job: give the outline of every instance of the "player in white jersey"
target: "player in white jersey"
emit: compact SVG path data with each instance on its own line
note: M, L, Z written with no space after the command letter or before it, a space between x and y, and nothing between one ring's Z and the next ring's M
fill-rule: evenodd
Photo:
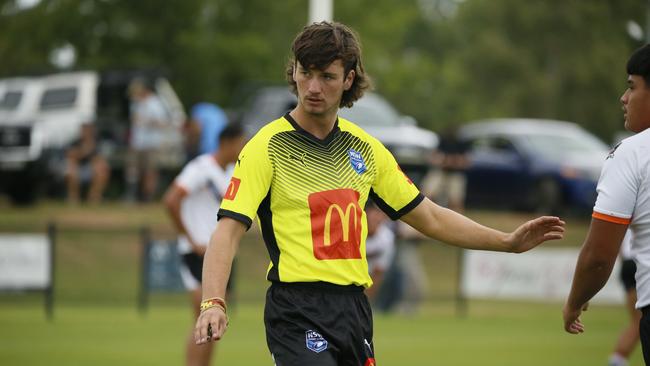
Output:
M198 318L201 299L201 291L200 287L204 254L217 222L216 218L222 199L227 192L232 173L232 169L245 142L243 129L238 125L231 124L222 131L219 137L219 147L214 153L201 155L190 161L176 178L165 195L164 200L169 214L175 227L179 234L178 241L178 250L183 258L183 264L181 268L181 276L186 287L190 293L194 316ZM191 333L186 342L186 365L204 366L209 364L213 348L196 346Z
M624 140L612 150L606 159L597 188L598 196L594 209L590 229L579 256L571 290L563 310L564 326L567 332L575 334L584 332L584 326L580 319L581 312L586 309L588 302L606 283L610 275L628 226L633 235L632 250L637 267L636 277L637 299L636 308L641 309L643 314L640 323L640 336L646 365L650 362L650 106L650 45L646 45L633 53L627 64L628 87L620 99L625 118L625 128L636 134Z

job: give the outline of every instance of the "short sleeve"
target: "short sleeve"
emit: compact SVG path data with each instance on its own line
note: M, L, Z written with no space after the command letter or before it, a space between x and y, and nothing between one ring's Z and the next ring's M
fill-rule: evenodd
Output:
M393 220L397 220L417 206L424 198L412 181L406 175L399 166L391 153L378 141L374 141L373 146L375 157L375 161L377 168L377 173L371 189L370 196L377 205Z
M638 158L633 144L627 144L623 143L609 154L604 164L597 188L598 196L594 208L593 217L602 220L620 224L629 224L633 215L636 204L637 194L639 187L639 175Z
M174 183L180 187L188 193L192 193L204 186L207 180L205 176L199 166L198 160L193 160L182 169L181 173L177 177L174 182Z
M229 217L239 221L250 227L260 204L269 192L273 172L271 163L268 154L268 139L263 137L258 134L249 141L240 154L235 166L234 171L223 200L218 214L219 220L223 217Z

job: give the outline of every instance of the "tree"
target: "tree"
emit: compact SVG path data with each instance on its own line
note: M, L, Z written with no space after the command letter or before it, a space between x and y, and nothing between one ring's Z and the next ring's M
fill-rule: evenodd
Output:
M629 0L582 1L452 0L359 0L335 2L335 18L353 27L360 34L364 48L364 62L379 92L395 103L402 113L413 115L422 125L437 131L451 124L492 117L540 117L575 121L606 139L621 128L621 112L617 99L625 87L624 61L639 45L624 32L628 19L644 25L645 2ZM98 70L139 67L165 69L187 107L199 100L213 101L228 107L240 105L245 94L237 91L262 83L282 83L291 40L306 22L308 1L300 0L274 1L250 0L42 0L36 7L20 11L15 9L15 1L0 1L0 77L54 71L48 59L52 49L68 43L77 48L77 68Z

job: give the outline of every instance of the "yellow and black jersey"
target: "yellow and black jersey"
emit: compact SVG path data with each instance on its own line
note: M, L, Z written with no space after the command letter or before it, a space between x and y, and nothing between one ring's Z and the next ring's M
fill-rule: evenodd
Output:
M424 198L416 187L400 169L392 154L377 140L349 121L339 118L330 134L325 139L320 140L304 130L288 114L264 126L248 143L242 151L236 164L232 179L219 211L218 218L228 217L238 220L250 227L253 218L257 217L271 260L267 276L269 281L294 282L327 282L339 285L355 285L369 287L372 283L369 276L365 253L365 242L367 234L366 216L363 207L370 196L389 217L396 220L417 206Z

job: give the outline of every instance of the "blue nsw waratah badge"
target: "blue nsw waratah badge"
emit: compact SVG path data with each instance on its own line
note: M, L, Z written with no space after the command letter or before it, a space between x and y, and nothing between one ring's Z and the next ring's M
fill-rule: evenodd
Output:
M350 162L354 170L359 174L363 174L367 169L365 162L360 152L355 151L354 149L350 148L348 151Z
M309 329L306 333L306 347L310 350L314 352L319 353L327 349L328 345L328 341L323 338L321 334L317 332Z

